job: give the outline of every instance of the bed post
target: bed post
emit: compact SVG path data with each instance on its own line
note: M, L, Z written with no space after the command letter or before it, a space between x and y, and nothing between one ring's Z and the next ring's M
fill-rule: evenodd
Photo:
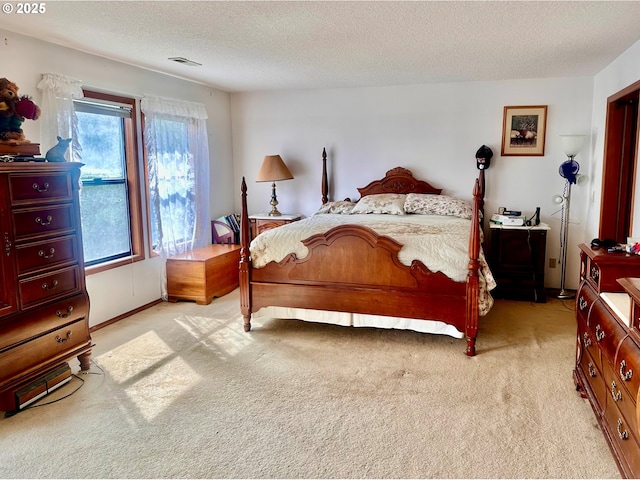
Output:
M328 201L328 185L327 170L326 163L327 157L326 150L327 149L323 148L322 158L323 163L322 174L322 205L326 204Z
M466 285L466 298L467 302L466 309L465 332L467 343L466 355L470 356L474 356L478 325L479 274L480 229L479 216L480 207L482 202L480 180L476 179L473 192L473 211L471 225L471 231L469 243L469 258L468 271Z
M250 245L250 238L249 221L247 207L247 188L244 176L241 185L241 197L242 201L241 222L241 247L240 252L239 275L240 301L241 312L243 316L244 329L245 333L251 330L251 296L250 273L251 265L249 245Z

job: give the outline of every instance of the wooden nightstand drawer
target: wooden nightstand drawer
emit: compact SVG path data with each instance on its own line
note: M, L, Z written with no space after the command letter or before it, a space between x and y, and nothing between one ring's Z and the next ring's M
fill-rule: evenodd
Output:
M250 222L251 236L252 239L261 233L268 230L290 223L300 220L302 216L298 214L284 214L280 216L270 216L267 214L262 214L258 215L253 215L249 217Z

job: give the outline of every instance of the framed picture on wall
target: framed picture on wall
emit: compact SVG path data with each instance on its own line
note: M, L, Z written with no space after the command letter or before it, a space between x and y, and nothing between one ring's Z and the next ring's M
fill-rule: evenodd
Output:
M546 128L547 106L504 106L502 144L501 156L544 156Z

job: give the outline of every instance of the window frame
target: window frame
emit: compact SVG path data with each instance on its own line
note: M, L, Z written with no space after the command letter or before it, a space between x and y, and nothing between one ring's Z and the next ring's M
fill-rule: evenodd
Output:
M129 227L131 239L131 255L85 267L86 276L137 262L145 259L140 182L140 174L138 148L138 109L136 99L92 90L83 89L84 98L125 104L131 106L131 119L124 119L124 135L126 178L125 184L128 192L129 220Z

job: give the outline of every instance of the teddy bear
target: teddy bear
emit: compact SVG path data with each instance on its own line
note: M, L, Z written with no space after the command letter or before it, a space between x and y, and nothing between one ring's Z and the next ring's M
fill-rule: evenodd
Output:
M31 143L25 137L21 126L25 119L35 120L40 117L41 111L39 107L26 95L21 96L17 95L19 90L17 85L6 78L0 78L0 143Z

